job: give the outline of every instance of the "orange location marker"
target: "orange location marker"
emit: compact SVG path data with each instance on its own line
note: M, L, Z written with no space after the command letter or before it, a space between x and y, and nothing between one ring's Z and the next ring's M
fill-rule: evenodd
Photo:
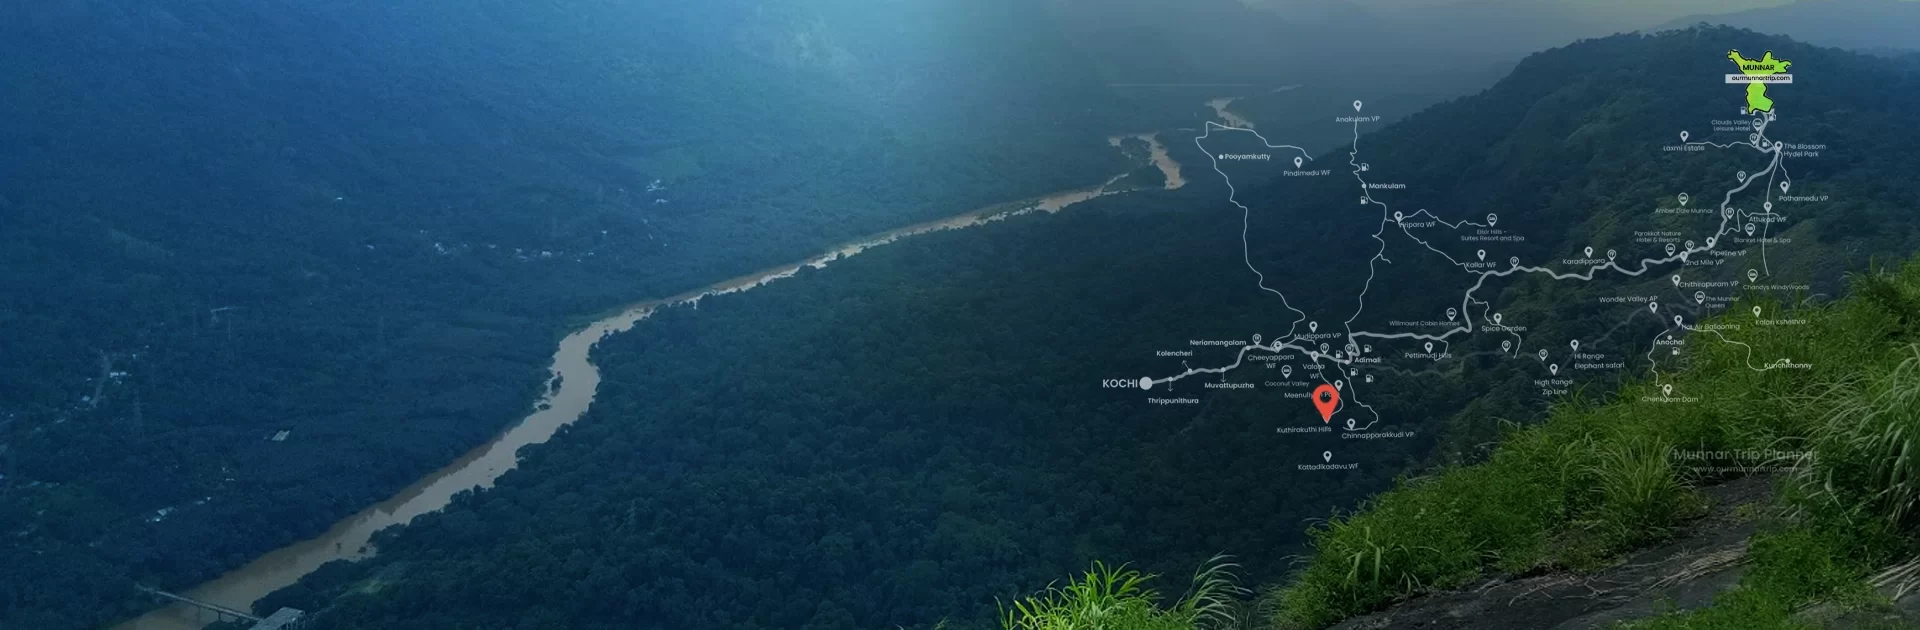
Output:
M1312 399L1315 406L1323 417L1323 423L1329 422L1339 402L1339 394L1336 388L1329 384L1321 384L1312 393Z

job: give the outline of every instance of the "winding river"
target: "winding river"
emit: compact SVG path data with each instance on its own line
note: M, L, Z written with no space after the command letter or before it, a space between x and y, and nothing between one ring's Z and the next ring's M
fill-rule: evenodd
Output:
M814 258L745 275L671 297L640 303L598 320L562 339L554 356L545 392L532 414L497 437L387 499L335 524L320 536L266 554L243 566L183 594L198 600L244 610L261 597L292 584L330 560L369 558L375 551L369 543L374 532L444 508L456 493L475 488L490 488L499 477L516 466L519 448L548 441L559 429L579 419L593 402L602 376L590 360L591 350L600 339L631 329L661 309L696 304L704 297L741 292L797 274L802 267L822 268L870 249L909 237L944 230L962 229L1036 212L1056 212L1083 201L1128 190L1110 188L1123 176L1115 176L1100 186L1060 192L1038 198L979 209L959 215L897 229L844 244ZM170 605L114 627L118 630L197 630L213 620L210 615L182 604ZM1170 158L1155 134L1129 134L1150 143L1152 160L1165 176L1167 190L1184 186L1179 164ZM1124 136L1113 136L1108 143L1117 147Z

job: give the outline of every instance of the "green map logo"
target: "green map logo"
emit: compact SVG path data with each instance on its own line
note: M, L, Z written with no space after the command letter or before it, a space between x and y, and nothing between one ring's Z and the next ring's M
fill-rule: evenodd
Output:
M1791 83L1791 75L1785 73L1791 65L1790 61L1783 59L1776 59L1771 51L1766 51L1759 61L1742 56L1738 49L1728 51L1727 58L1739 66L1740 74L1727 76L1728 83L1746 83L1747 107L1754 112L1772 112L1773 101L1766 96L1766 86L1768 82Z

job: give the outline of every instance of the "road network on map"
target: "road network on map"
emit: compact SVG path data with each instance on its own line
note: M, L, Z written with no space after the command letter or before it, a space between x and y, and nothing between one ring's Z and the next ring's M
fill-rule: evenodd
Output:
M1755 173L1738 172L1717 203L1718 225L1688 240L1681 236L1664 243L1664 254L1627 261L1611 248L1598 256L1592 247L1560 269L1510 256L1504 265L1486 260L1486 250L1477 250L1472 261L1459 259L1418 234L1408 225L1439 225L1455 232L1495 227L1500 219L1492 213L1479 220L1449 220L1427 209L1400 211L1372 194L1382 186L1368 182L1372 166L1360 160L1360 125L1380 120L1364 114L1365 103L1353 101L1354 116L1335 119L1353 125L1348 168L1359 191L1359 203L1379 211L1378 227L1369 239L1378 245L1367 265L1367 278L1354 295L1356 307L1331 336L1337 348L1321 340L1320 323L1309 318L1255 263L1247 236L1255 212L1239 199L1239 192L1222 163L1273 159L1273 154L1228 154L1209 148L1209 142L1230 135L1240 142L1250 138L1299 170L1314 159L1303 147L1272 142L1248 126L1228 126L1209 121L1195 141L1229 189L1228 201L1242 211L1241 240L1243 259L1259 290L1276 296L1292 317L1284 333L1266 341L1256 334L1239 347L1231 363L1212 367L1189 367L1168 376L1138 378L1136 387L1151 392L1173 389L1175 383L1198 376L1226 377L1263 355L1296 354L1309 360L1321 385L1331 385L1338 394L1332 412L1322 408L1323 419L1358 406L1346 423L1346 431L1364 431L1383 419L1362 397L1362 383L1372 383L1372 370L1383 369L1373 344L1419 343L1426 353L1407 355L1442 360L1450 343L1479 332L1504 332L1499 353L1516 358L1524 355L1525 336L1506 325L1488 300L1476 296L1490 280L1515 276L1541 277L1554 281L1587 282L1606 277L1649 278L1669 274L1679 303L1690 297L1697 307L1710 299L1703 288L1687 296L1686 288L1729 286L1722 282L1687 282L1682 271L1688 261L1712 254L1732 239L1759 245L1761 265L1745 273L1749 285L1773 273L1765 259L1770 230L1785 217L1773 211L1775 192L1786 195L1793 185L1785 164L1788 144L1768 137L1768 129L1778 118L1762 82L1778 82L1790 62L1774 59L1769 51L1759 62L1730 51L1727 57L1741 67L1740 75L1727 75L1730 83L1747 82L1748 102L1739 119L1715 125L1719 132L1750 128L1744 142L1693 141L1688 131L1678 133L1681 143L1667 149L1691 152L1711 149L1753 151L1765 157L1767 165ZM1439 332L1388 332L1353 328L1367 307L1367 298L1387 257L1389 241L1404 238L1460 268L1465 287L1456 306L1446 309L1447 327ZM1695 326L1681 310L1648 298L1643 306L1664 325L1644 357L1661 397L1673 397L1673 384L1662 382L1656 351L1680 352L1674 334L1701 333L1721 342L1747 347L1747 367L1759 370L1805 367L1780 358L1755 365L1751 346L1726 337L1718 328ZM1735 197L1759 185L1762 194L1758 213L1738 206ZM1551 377L1558 378L1563 368L1546 349L1531 353ZM1565 342L1577 358L1582 344L1576 339ZM1675 197L1683 210L1692 199L1683 192ZM1291 378L1291 365L1281 365L1284 378ZM1754 317L1762 318L1761 307L1754 306ZM1315 393L1315 405L1328 402ZM1749 81L1735 81L1736 76L1755 77Z

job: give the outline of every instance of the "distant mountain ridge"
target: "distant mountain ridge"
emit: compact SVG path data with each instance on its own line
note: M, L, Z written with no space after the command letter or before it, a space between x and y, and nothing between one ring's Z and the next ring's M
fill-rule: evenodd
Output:
M1772 34L1783 34L1808 43L1885 54L1920 50L1920 3L1909 0L1800 0L1791 4L1729 13L1695 15L1674 20L1657 28L1663 29L1682 28L1699 23L1720 24Z

